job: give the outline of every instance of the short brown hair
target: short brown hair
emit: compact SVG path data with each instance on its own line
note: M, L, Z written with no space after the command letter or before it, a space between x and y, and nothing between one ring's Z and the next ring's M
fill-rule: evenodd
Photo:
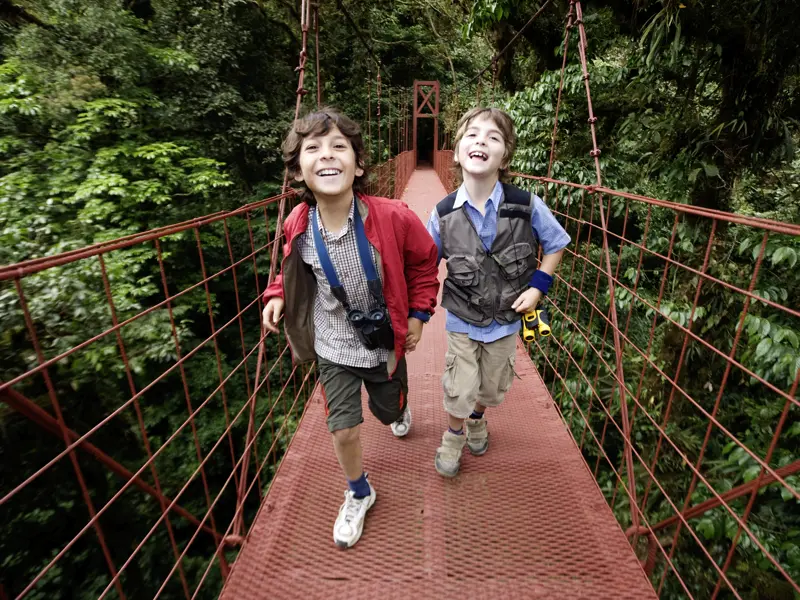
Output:
M355 154L356 166L364 170L364 174L355 177L353 184L354 193L361 193L365 191L368 179L364 147L360 126L335 108L323 107L304 116L296 121L283 143L282 149L284 164L291 180L300 173L299 161L303 140L311 135L326 135L335 126L349 141ZM312 193L303 183L302 200L311 205L317 203Z
M500 109L489 107L476 107L465 113L460 119L457 125L454 146L454 158L453 165L458 185L462 180L462 171L457 159L458 153L458 147L469 125L479 117L491 119L499 129L503 137L505 145L505 151L502 165L499 171L499 179L506 183L509 179L509 169L516 147L516 139L513 122L508 114Z

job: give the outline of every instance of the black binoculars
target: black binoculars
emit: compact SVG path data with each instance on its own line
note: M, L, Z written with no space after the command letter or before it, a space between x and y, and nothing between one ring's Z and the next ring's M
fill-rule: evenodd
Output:
M382 307L379 307L367 312L356 309L352 309L347 313L347 317L353 326L362 344L369 350L382 349L390 350L394 348L394 333L386 309Z

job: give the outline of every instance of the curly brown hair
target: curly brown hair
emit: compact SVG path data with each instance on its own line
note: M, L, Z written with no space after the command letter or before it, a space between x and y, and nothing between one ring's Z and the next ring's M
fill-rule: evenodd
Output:
M505 151L502 165L499 171L499 180L506 183L510 180L509 169L516 147L516 137L513 122L508 114L500 109L489 107L477 107L468 111L460 118L456 128L456 134L454 142L453 170L456 178L456 182L459 186L463 180L461 167L458 162L458 147L470 124L479 117L491 119L499 129L505 144Z
M364 170L363 174L355 177L353 184L353 192L359 194L365 192L368 179L368 175L365 160L365 151L360 126L335 108L325 107L309 113L295 122L282 145L283 160L289 176L292 179L300 173L299 159L303 140L311 135L325 136L335 127L348 139L353 149L357 166ZM300 195L301 199L309 205L315 205L316 201L313 194L303 182L303 190Z

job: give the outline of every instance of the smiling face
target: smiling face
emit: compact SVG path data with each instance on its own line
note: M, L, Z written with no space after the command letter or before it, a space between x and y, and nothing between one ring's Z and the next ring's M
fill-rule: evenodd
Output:
M505 141L499 128L492 118L487 115L480 115L468 124L463 137L459 143L457 155L458 161L462 168L462 172L476 178L497 177L500 169L505 167Z
M298 163L299 169L295 176L295 180L304 183L318 201L334 200L346 195L352 196L354 179L364 174L364 170L357 162L356 155L350 140L334 125L324 134L312 134L302 140Z
M515 147L515 138L512 121L506 113L496 108L475 108L463 115L458 124L455 145L454 163L460 167L462 179L503 178L511 161Z
M364 144L359 125L334 108L323 107L295 121L282 146L283 161L289 175L294 180L305 184L300 192L301 201L311 205L317 204L317 195L324 201L333 199L331 195L344 199L345 194L349 196L364 193L368 180L364 158Z

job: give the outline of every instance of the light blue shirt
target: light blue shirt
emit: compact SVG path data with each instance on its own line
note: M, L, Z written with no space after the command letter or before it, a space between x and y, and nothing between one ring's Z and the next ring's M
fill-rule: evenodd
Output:
M477 209L471 200L464 184L459 187L453 207L458 209L466 203L466 211L475 228L486 247L491 249L497 233L497 218L499 207L503 196L501 183L498 181L486 203L483 214ZM566 247L572 240L540 198L534 195L531 219L532 230L540 245L544 255L556 253ZM447 310L446 329L451 332L467 334L471 340L488 343L519 332L521 321L504 325L494 321L489 325L483 327L470 324L461 319L451 312ZM427 224L427 229L438 247L438 261L442 260L442 248L438 213L433 209Z

